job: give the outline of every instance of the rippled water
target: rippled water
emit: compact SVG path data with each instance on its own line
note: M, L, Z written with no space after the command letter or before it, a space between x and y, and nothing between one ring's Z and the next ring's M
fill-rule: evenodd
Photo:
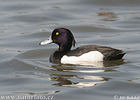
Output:
M32 96L36 95L53 96L55 100L112 100L118 96L140 96L140 51L140 1L138 0L58 0L11 0L1 0L0 7L0 52L0 96ZM93 65L60 65L49 63L48 59L51 53L58 48L56 45L39 46L38 44L43 40L47 39L51 33L52 30L58 27L65 27L70 29L73 33L75 37L77 42L77 46L92 44L109 46L127 51L127 53L122 60L110 62L106 62L103 64L95 66Z

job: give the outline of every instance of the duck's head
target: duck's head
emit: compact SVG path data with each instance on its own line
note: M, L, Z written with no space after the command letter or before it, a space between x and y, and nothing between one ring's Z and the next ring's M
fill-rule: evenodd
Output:
M62 50L67 49L65 50L70 50L72 46L75 46L75 42L76 43L73 35L69 29L63 28L57 28L55 29L54 29L49 39L48 37L48 40L46 40L40 43L40 45L44 45L52 43L55 43L59 45L59 50Z

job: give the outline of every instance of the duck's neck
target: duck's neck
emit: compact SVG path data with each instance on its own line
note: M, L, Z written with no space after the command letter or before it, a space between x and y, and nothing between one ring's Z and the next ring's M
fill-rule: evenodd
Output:
M70 51L71 49L71 45L69 45L61 44L60 46L59 44L59 49L57 50L59 50L66 53Z

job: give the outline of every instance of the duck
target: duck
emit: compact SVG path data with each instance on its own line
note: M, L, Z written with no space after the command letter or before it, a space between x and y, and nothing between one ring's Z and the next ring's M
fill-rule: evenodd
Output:
M86 45L78 47L75 49L71 50L72 46L75 47L76 42L74 37L72 33L69 29L65 28L57 28L53 30L50 36L47 40L40 42L39 45L44 45L54 43L58 45L59 46L58 50L54 51L51 55L49 59L50 62L53 63L70 64L82 63L87 62L100 62L116 60L122 59L126 52L121 50L110 47L94 45Z

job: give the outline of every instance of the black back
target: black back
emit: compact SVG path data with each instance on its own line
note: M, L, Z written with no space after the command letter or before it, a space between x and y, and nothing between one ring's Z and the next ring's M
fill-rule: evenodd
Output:
M120 59L124 56L125 52L121 50L116 49L109 47L102 46L92 45L85 45L87 46L82 46L77 48L73 50L72 50L65 55L70 56L80 56L85 53L92 51L97 51L101 52L104 56L104 59L105 61L110 60L115 60Z

